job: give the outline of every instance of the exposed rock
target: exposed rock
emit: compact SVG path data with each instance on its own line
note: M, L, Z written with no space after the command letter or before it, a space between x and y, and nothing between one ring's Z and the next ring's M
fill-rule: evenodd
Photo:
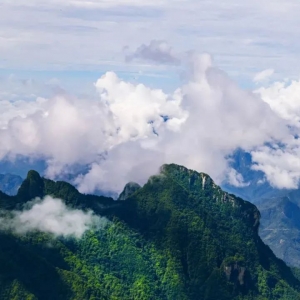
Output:
M127 183L122 192L119 196L118 200L125 200L142 187L138 184L134 182L130 182L128 183Z
M224 267L224 270L227 280L238 284L242 286L245 282L245 276L246 268L242 266L237 262L235 262L228 265L227 263Z

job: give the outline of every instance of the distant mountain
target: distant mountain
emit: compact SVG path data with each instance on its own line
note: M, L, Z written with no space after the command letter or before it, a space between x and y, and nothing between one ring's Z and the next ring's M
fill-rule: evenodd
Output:
M39 229L23 234L9 230L3 225L0 234L0 299L163 299L177 300L188 299L219 300L240 299L300 299L300 283L283 261L275 257L269 247L264 244L258 235L260 213L254 205L221 190L208 175L196 172L177 165L164 165L159 175L151 177L142 188L134 184L127 185L122 194L123 201L115 201L111 198L80 194L73 186L65 182L56 182L42 178L36 171L30 171L21 186L17 195L12 197L0 192L0 220L20 215L14 211L28 209L31 198L49 196L62 199L69 209L92 210L95 215L107 217L107 223L103 229L91 228L80 239L57 237L44 233ZM34 218L40 215L28 214Z
M248 185L243 187L236 187L225 184L222 186L225 190L238 196L244 198L257 205L261 213L261 224L259 232L262 239L274 252L278 257L282 259L291 266L300 268L300 190L289 190L283 189L281 190L273 188L270 184L265 181L263 173L251 169L252 162L250 154L239 150L234 155L232 159L232 167L243 176Z
M267 180L266 182L265 176L263 172L254 170L251 168L253 165L251 154L240 149L235 152L231 158L231 167L243 176L244 181L246 185L241 187L237 187L229 184L228 182L224 182L224 184L222 184L222 188L226 191L234 194L240 197L253 203L257 203L263 199L268 199L274 197L278 197L286 195L290 191L285 189L277 189L271 186Z
M260 235L264 241L269 245L277 256L285 261L289 265L300 268L300 190L296 190L288 193L287 196L267 199L264 199L257 204L261 212L262 218L262 224L260 230Z
M0 174L0 191L1 191L9 195L16 195L20 186L21 186L23 180L20 176L11 174Z

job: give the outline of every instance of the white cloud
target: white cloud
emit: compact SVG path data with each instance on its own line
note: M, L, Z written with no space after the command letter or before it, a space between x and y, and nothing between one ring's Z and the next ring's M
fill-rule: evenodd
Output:
M274 186L278 188L296 188L299 186L300 174L300 145L299 141L300 117L300 81L295 81L283 80L285 81L273 83L267 87L262 87L254 92L261 97L263 101L267 103L274 112L290 126L292 135L288 135L278 141L278 143L273 143L270 145L256 148L252 152L252 156L253 160L256 164L253 168L264 172L268 181Z
M139 142L128 142L116 147L109 152L105 160L104 160L91 164L89 172L85 175L78 176L75 182L78 186L79 190L84 193L91 193L95 188L104 191L115 191L120 193L126 184L131 181L143 184L148 180L149 176L156 174L158 171L160 166L167 161L167 156L163 153L164 149L159 144L156 139L150 139Z
M155 138L160 130L178 131L180 127L189 114L180 107L181 101L181 96L177 91L172 95L168 95L160 90L151 89L141 84L136 85L122 81L115 73L109 72L98 80L95 85L101 97L97 100L77 99L65 96L58 96L52 99L39 99L35 102L20 101L16 102L0 102L0 111L7 111L0 123L2 127L0 134L2 142L0 146L0 159L7 157L13 158L19 155L47 159L48 165L47 176L54 177L75 164L88 165L98 161L105 157L106 153L118 145L133 140ZM169 120L165 123L164 116L168 116Z
M234 169L232 168L230 168L227 174L227 183L228 183L233 186L238 187L245 187L249 185L249 183L245 182L243 176Z
M252 168L255 170L259 170L265 173L266 178L274 187L279 188L295 189L298 188L300 179L300 146L298 141L297 146L294 140L294 145L288 145L284 148L274 147L275 148L267 147L262 147L258 149L251 152L254 164Z
M195 55L191 60L191 65L189 73L189 82L178 90L176 94L181 97L179 103L184 112L188 112L188 117L178 118L172 120L179 120L178 129L173 132L168 130L168 122L161 124L165 126L157 128L158 136L152 136L151 138L138 140L134 143L127 143L110 151L104 161L93 164L89 173L79 178L77 182L81 190L87 192L92 190L95 183L98 188L103 189L107 186L111 189L120 190L127 181L134 180L142 184L163 163L178 163L197 170L208 173L220 183L228 171L228 166L225 157L239 147L249 149L275 139L281 139L288 134L285 123L274 114L268 105L252 94L242 90L221 71L212 66L210 55L199 56ZM124 109L124 115L126 115L127 102L125 101L118 104ZM135 120L129 112L128 119L122 124L131 124L129 120ZM115 98L117 89L112 88L110 97ZM243 184L241 179L238 184ZM120 95L124 94L120 91Z
M267 69L258 73L254 76L253 81L256 83L262 82L268 79L274 74L274 70L272 69Z
M79 99L65 95L34 101L0 102L0 112L9 111L1 120L0 140L0 158L13 158L19 156L45 159L47 164L46 176L52 178L76 170L81 166L84 171L74 181L82 192L92 192L96 189L120 192L127 181L136 181L142 185L149 176L156 172L163 163L178 163L199 171L208 173L219 183L229 176L235 185L245 184L238 174L233 174L226 158L238 148L252 152L257 169L265 170L267 179L274 185L279 186L280 179L275 178L277 172L269 171L270 166L260 160L255 153L263 152L263 145L275 145L280 141L293 155L297 155L298 147L293 136L299 130L294 126L290 130L287 125L293 125L293 117L284 117L279 113L289 100L283 99L279 109L275 109L267 98L268 93L264 90L253 92L243 90L222 71L214 66L211 56L190 53L190 59L186 73L185 83L173 92L168 94L158 89L152 89L143 84L135 84L122 80L113 72L108 72L96 81L95 88L99 94L97 99ZM281 181L281 187L296 185L298 178L297 171L287 173L291 182L286 179ZM280 97L275 91L274 98L276 103ZM280 89L287 99L290 95ZM296 96L296 85L292 90ZM289 112L296 114L295 109ZM260 93L264 101L259 97Z
M79 161L85 163L89 161L88 156L99 154L109 148L111 144L109 136L113 134L115 129L110 122L105 108L101 103L90 101L84 101L74 100L62 96L57 98L41 101L37 100L34 113L23 111L23 115L14 117L12 113L11 118L0 132L0 135L3 142L0 147L0 157L2 158L7 155L13 156L18 155L41 157L55 160L56 164L73 164ZM24 102L23 105L26 109L28 103ZM15 103L11 104L16 108ZM105 120L102 124L100 120ZM96 125L100 123L101 127Z
M123 141L127 141L131 138L144 138L153 136L153 131L157 131L165 124L170 129L177 130L181 123L185 121L188 114L180 108L182 99L179 90L175 91L173 95L167 95L161 90L155 89L151 89L142 84L136 85L120 80L114 72L108 72L97 81L95 85L99 93L101 98L108 106L118 129L118 135L122 137ZM171 120L164 124L163 116L168 116Z
M4 217L0 217L0 230L11 230L18 234L26 234L27 232L38 231L53 234L54 236L73 237L79 238L88 230L92 228L102 228L107 222L106 218L101 218L95 215L90 211L85 212L80 210L68 208L63 202L62 200L53 198L47 195L43 200L37 199L27 204L27 208L21 211L6 212Z
M296 80L291 81L285 80L287 81L280 82L278 81L274 83L267 87L262 87L255 91L265 102L269 104L273 111L277 113L280 117L290 122L291 125L298 127L300 127L300 80L296 81Z

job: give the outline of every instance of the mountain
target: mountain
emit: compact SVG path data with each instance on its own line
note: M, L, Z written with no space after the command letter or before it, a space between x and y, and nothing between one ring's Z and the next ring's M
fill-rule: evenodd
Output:
M276 256L284 260L288 265L300 268L300 217L299 213L300 209L300 190L295 190L277 189L271 186L264 178L264 174L259 171L251 170L253 163L251 159L251 155L239 149L232 157L232 167L243 176L244 180L247 184L245 186L237 187L232 186L227 183L221 186L227 191L255 203L261 212L261 224L259 232L262 239L274 252Z
M300 283L283 261L275 257L270 248L263 243L258 234L260 214L257 208L252 204L221 190L208 175L196 172L177 165L163 165L159 175L150 177L147 183L142 187L131 184L125 188L121 201L116 201L111 198L81 194L70 184L63 182L56 182L43 178L35 171L30 171L15 197L0 193L0 226L1 219L17 217L30 206L31 199L48 195L62 199L73 217L82 211L92 210L95 216L106 217L106 224L100 228L92 227L80 238L57 236L42 231L42 227L22 234L4 226L0 232L0 299L168 299L172 300L193 299L213 300L234 299L300 299ZM26 217L38 217L38 215L26 213Z
M234 194L238 196L255 204L263 199L269 199L274 197L278 197L286 195L290 191L285 189L278 189L271 186L269 182L265 178L265 174L261 171L253 170L251 166L255 165L252 160L251 154L240 149L238 149L232 156L230 165L237 173L241 174L244 180L244 185L240 186L234 186L227 182L222 183L222 188L226 191Z
M19 187L21 186L23 180L20 176L11 174L0 174L0 191L1 191L9 195L16 195Z
M260 229L260 235L266 244L267 243L278 257L284 260L288 265L300 268L300 190L295 190L282 197L277 197L261 200L257 204L261 212L263 222Z
M135 193L135 192L141 188L139 184L133 182L129 182L124 188L124 189L120 195L119 194L118 200L125 200L130 196Z

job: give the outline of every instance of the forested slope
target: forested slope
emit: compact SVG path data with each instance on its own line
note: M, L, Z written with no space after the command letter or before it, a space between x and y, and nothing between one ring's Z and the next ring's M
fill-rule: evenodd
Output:
M178 165L164 165L159 175L151 177L145 186L126 190L122 197L123 201L115 201L110 198L80 194L74 187L67 183L48 180L40 177L38 173L31 171L19 190L18 195L13 197L0 193L1 216L3 220L9 215L25 209L29 201L37 197L43 198L47 195L62 199L69 209L91 210L104 221L101 227L92 227L84 233L82 238L59 236L37 230L31 231L21 234L4 226L0 232L0 299L181 299L299 299L300 284L286 265L274 255L258 236L260 214L256 207L248 202L222 191L208 175L192 171Z

